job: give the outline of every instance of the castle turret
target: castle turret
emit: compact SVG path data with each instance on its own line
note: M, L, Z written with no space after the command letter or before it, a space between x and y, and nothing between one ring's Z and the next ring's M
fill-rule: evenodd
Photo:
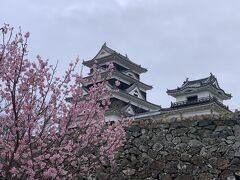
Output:
M102 74L107 73L106 70L108 64L113 62L114 68L112 76L107 79L109 87L113 88L115 86L115 82L118 81L120 82L119 90L117 92L113 92L113 97L112 95L110 109L107 114L108 119L115 119L121 116L132 116L141 113L159 110L160 106L154 104L147 101L147 91L152 89L152 86L146 84L140 81L140 75L148 70L144 68L130 60L127 55L125 56L119 53L108 47L105 42L94 58L88 61L83 62L84 65L90 68L89 77L85 78L91 78L92 71L92 66L96 63L96 67L100 70ZM91 86L91 84L84 85L87 87Z
M225 100L231 99L232 95L227 93L222 89L221 89L218 83L217 79L214 75L210 73L210 76L206 78L191 81L187 78L183 83L181 87L175 88L177 89L167 90L167 94L175 98L176 98L176 102L171 103L171 107L165 111L174 116L191 116L205 114L211 114L209 113L217 114L226 112L230 112L229 108L223 104L224 99Z

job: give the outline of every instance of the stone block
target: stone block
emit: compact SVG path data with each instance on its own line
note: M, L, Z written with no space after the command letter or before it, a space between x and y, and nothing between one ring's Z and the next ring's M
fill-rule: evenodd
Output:
M178 162L172 161L170 162L168 162L165 167L164 171L169 174L177 174L178 173L178 169L177 165L178 167Z
M189 175L180 175L176 177L175 180L193 180L193 177Z
M122 171L123 173L124 174L128 176L131 176L135 174L136 170L134 169L128 168Z
M188 144L190 147L202 147L203 145L199 140L193 139L194 140L190 140Z

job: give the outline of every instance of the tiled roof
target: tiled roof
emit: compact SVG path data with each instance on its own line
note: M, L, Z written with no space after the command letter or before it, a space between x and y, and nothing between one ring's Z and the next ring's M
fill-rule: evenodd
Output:
M187 86L192 86L197 87L213 82L217 81L217 80L214 75L210 74L210 76L206 78L195 80L189 81L188 78L184 82L182 86L182 88L186 87Z
M210 85L211 86L215 89L219 91L222 91L224 95L228 97L229 98L233 97L230 95L232 94L227 94L224 90L220 88L217 80L215 76L211 73L210 72L210 76L206 78L195 80L190 81L188 78L183 82L182 86L175 89L169 90L167 90L168 95L169 94L172 94L181 92L186 89L191 88L197 89L200 88Z
M107 60L106 58L111 56L115 56L119 58L118 60L122 60L124 63L124 61L129 64L130 64L134 67L136 67L136 68L141 70L141 72L145 72L148 70L142 67L141 66L141 65L135 63L128 58L127 55L125 56L108 47L106 44L107 43L104 43L101 48L97 54L93 59L86 61L83 62L83 64L90 67L91 66L94 64L95 60L100 61ZM97 58L99 54L101 51L105 51L110 54L109 55Z

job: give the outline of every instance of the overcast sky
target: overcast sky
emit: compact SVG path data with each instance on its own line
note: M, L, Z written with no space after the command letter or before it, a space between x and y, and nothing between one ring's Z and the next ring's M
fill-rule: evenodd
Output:
M64 69L68 63L78 56L82 59L88 60L94 57L104 42L107 42L108 46L124 55L127 53L129 58L136 63L140 64L148 69L141 79L145 83L155 86L148 94L148 100L167 108L174 99L166 95L166 90L175 88L181 85L186 78L195 79L207 77L212 72L218 79L220 86L228 93L232 93L233 97L232 100L225 102L233 109L240 108L240 12L240 0L20 0L6 0L1 2L0 7L0 23L8 23L16 27L21 26L24 31L30 31L31 35L30 40L29 47L31 58L38 54L49 59L53 65L58 59L60 71Z

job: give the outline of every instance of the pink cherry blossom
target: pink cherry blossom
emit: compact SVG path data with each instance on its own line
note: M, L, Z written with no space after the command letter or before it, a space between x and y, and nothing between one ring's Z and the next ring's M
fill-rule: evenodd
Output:
M17 169L14 167L12 167L10 171L13 177L14 176L17 174Z
M49 168L48 170L43 173L43 175L47 178L55 178L57 175L57 170L54 168Z
M84 175L93 173L94 171L108 161L113 162L116 154L125 141L125 134L124 127L129 125L129 119L124 119L111 125L106 124L105 119L105 112L110 104L110 99L112 92L108 89L107 85L94 65L94 72L90 81L93 85L89 90L87 96L84 92L83 87L87 80L82 77L81 73L75 72L79 59L69 65L62 78L56 76L56 67L49 65L49 61L42 59L39 55L32 61L28 59L27 43L30 33L28 32L23 36L20 32L12 36L13 30L9 25L2 26L2 37L11 40L0 45L0 120L1 124L0 129L0 179L73 179L78 175ZM112 72L113 66L110 64L108 68L109 76Z
M120 86L120 81L117 80L115 83L115 84L117 87Z
M26 32L25 34L25 38L29 38L30 34L30 32Z

